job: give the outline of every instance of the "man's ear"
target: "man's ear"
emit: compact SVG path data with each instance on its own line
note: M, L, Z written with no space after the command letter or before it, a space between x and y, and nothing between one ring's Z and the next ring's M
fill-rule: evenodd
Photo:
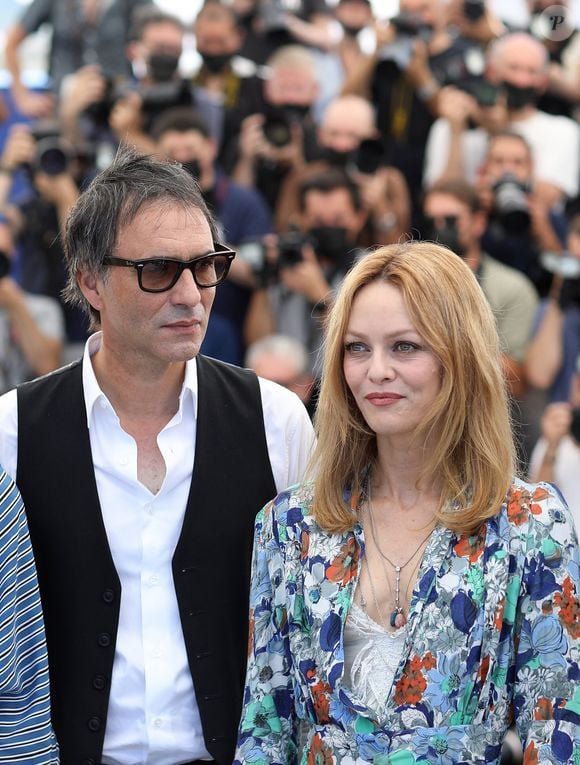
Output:
M77 283L81 291L89 303L95 310L100 311L103 303L101 293L102 282L94 273L85 271L77 271L76 277Z

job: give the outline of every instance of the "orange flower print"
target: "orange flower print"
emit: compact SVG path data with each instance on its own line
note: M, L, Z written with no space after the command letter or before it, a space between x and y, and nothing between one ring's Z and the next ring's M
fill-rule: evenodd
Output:
M536 707L534 713L534 719L539 720L549 720L553 719L553 706L550 700L546 698L540 698L536 703Z
M532 494L526 489L513 489L510 494L507 505L508 515L508 519L517 526L522 525L527 522L530 513L538 515L541 511L541 507L536 503L547 498L548 492L544 489L538 486Z
M559 607L559 618L564 627L573 639L580 638L580 602L575 595L575 588L571 579L568 575L562 584L562 592L556 592L554 595L554 604Z
M421 671L423 666L423 662L419 657L415 656L405 665L403 672L396 685L394 698L397 705L415 705L419 703L427 686L427 683Z
M470 563L475 563L483 553L485 548L486 530L486 526L482 525L476 534L472 535L464 535L460 537L454 547L455 553L460 557L465 557L469 558Z
M360 553L358 545L354 537L350 536L345 544L341 548L340 552L334 559L327 569L326 574L327 578L333 582L345 584L351 580L356 575L359 556Z
M308 556L310 540L310 536L307 530L303 530L301 534L301 539L300 537L301 545L301 560L305 560Z
M317 720L319 724L325 724L330 721L329 712L330 695L332 691L331 687L320 680L310 688L313 698L314 707L316 714Z
M332 765L333 759L331 750L322 740L319 734L317 732L312 738L308 752L307 759L308 765Z
M533 741L531 741L526 748L524 752L523 765L538 765L538 751L535 746Z

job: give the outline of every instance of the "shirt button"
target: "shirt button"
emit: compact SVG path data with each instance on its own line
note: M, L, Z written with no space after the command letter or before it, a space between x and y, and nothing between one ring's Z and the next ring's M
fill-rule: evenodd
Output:
M144 505L144 508L146 512L151 513L153 512L153 508L151 504L149 503Z
M157 585L159 583L160 579L160 578L158 574L154 574L150 576L149 580L149 584L153 586Z
M128 458L124 456L119 458L119 464L122 466L126 466L128 463Z
M153 722L154 727L159 728L162 726L162 719L160 718L156 718Z
M155 658L159 658L162 656L162 652L161 649L157 648L152 650L152 656Z

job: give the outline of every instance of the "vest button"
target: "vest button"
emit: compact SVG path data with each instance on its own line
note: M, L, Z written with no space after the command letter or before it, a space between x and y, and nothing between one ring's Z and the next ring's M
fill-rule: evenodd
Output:
M106 684L106 678L102 675L96 675L93 679L93 687L97 690L102 690L105 688Z
M98 716L94 716L88 719L88 727L90 731L94 732L98 732L101 728L101 720Z
M109 647L111 644L111 635L108 633L101 633L98 637L97 641L99 646L102 647Z
M105 603L110 604L115 600L115 594L113 590L111 589L105 589L102 594L102 598Z

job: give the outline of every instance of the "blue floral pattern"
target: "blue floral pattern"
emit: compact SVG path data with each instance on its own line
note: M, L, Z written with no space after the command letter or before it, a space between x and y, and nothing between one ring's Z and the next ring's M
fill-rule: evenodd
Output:
M301 755L301 765L414 765L473 765L498 762L503 736L514 719L523 746L525 765L580 763L580 654L579 549L570 513L557 491L547 484L532 485L515 480L500 511L472 536L460 536L439 525L428 542L411 601L405 645L383 716L365 705L343 681L343 632L364 553L364 535L360 524L347 534L323 534L311 516L312 488L306 483L283 492L260 512L256 520L250 612L251 622L248 669L235 765L290 765L298 761L298 722L306 721L309 737Z

